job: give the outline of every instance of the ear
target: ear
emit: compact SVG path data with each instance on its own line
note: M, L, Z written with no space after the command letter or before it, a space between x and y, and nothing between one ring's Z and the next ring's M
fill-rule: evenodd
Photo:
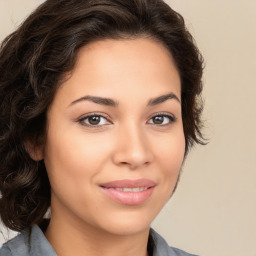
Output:
M27 140L23 143L25 144L25 148L28 153L33 160L37 162L41 160L43 160L44 156L43 151L43 146L38 146L31 143L31 142Z

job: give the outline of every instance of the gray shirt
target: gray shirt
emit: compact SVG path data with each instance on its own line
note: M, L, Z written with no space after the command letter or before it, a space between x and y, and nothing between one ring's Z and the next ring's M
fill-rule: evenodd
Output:
M0 256L57 256L56 252L55 252L42 231L36 224L32 228L31 237L27 229L17 236L4 244L0 250ZM165 240L157 233L152 229L150 231L150 238L153 250L153 256L197 256L195 255L189 254L185 252L175 248L169 247Z

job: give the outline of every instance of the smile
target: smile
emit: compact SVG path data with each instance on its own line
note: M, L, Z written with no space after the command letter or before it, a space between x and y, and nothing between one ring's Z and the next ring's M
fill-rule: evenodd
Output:
M138 192L143 191L149 188L146 187L140 187L136 188L112 188L119 191L128 192Z
M156 186L156 183L150 180L145 179L141 179L139 180L119 180L110 182L100 185L100 187L107 197L116 202L121 204L128 205L138 205L142 204L148 200L151 196Z

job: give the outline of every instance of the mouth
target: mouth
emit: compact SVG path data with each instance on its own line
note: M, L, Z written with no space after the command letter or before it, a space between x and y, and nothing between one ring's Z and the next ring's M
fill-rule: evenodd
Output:
M113 188L113 189L124 192L137 192L144 191L148 189L148 187L140 187L136 188Z
M148 200L151 196L155 187L156 187L156 183L150 180L146 179L141 179L137 180L119 180L113 181L106 183L100 185L101 190L102 189L106 196L112 200L121 204L128 205L137 205L142 204Z

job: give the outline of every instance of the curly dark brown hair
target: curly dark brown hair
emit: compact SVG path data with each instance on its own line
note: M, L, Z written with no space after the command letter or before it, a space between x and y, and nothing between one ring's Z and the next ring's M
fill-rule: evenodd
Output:
M173 10L162 0L52 0L48 0L38 7L24 22L19 28L5 39L1 45L0 54L0 187L1 194L0 205L0 216L6 227L18 231L36 224L40 224L50 204L50 186L45 166L43 161L35 162L30 156L25 147L25 142L29 141L36 145L43 145L46 133L46 114L61 81L66 73L74 67L78 50L85 45L94 41L105 39L117 39L147 37L162 43L169 50L173 57L181 79L182 89L182 114L186 146L185 155L194 143L204 144L204 140L201 132L202 124L201 119L202 105L201 100L203 60L190 33L186 29L182 16Z

